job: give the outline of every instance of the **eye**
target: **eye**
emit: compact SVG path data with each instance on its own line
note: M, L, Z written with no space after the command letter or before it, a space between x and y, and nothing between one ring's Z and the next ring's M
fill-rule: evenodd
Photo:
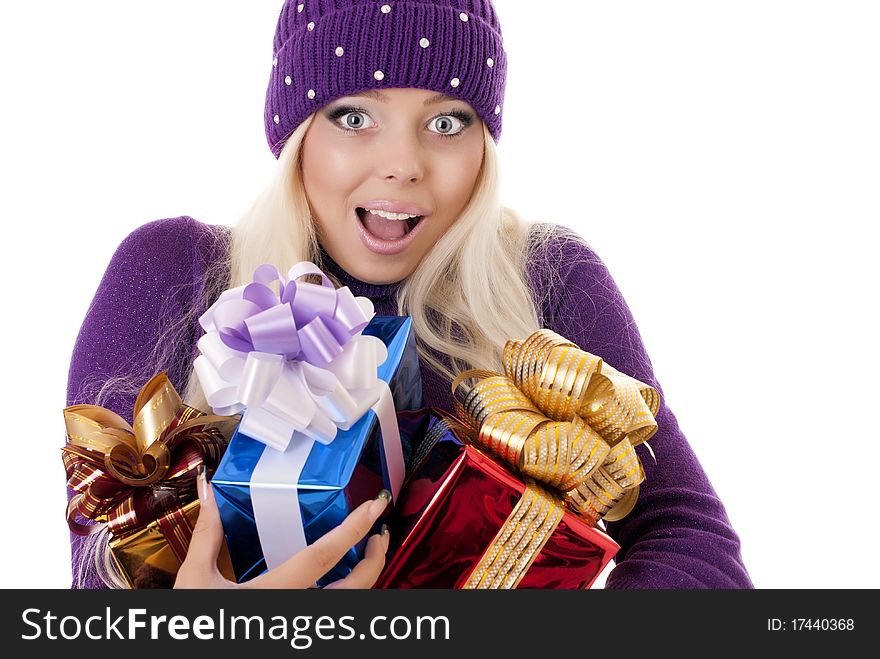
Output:
M444 139L453 139L463 134L468 127L473 124L474 118L472 114L459 110L454 110L437 116L430 120L429 127L436 127L436 131L430 130ZM331 111L327 114L327 118L341 129L351 133L359 132L371 126L372 120L366 110L360 107L342 106Z
M344 120L344 126L341 126L346 130L357 131L363 129L365 122L365 118L369 116L364 111L352 109L338 116Z
M431 125L437 127L441 136L445 138L452 138L461 135L473 120L468 114L457 111L454 111L437 117L431 120ZM456 123L461 127L456 130Z

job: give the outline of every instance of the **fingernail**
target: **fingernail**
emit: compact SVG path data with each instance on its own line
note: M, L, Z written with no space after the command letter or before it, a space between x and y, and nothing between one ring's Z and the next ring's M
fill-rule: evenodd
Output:
M380 529L380 532L383 537L388 536L389 532L389 527L385 524L383 523Z
M207 482L206 479L206 469L204 464L201 464L198 471L197 482L197 490L199 499L201 503L205 502Z
M371 505L370 512L373 517L378 517L386 507L391 498L391 494L388 490L384 489L379 492L379 493Z
M390 543L390 535L388 526L384 523L381 528L381 537L384 542L385 546L386 552Z

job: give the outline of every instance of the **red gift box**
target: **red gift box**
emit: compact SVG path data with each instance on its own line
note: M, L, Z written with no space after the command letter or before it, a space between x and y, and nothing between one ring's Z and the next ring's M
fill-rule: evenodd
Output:
M507 588L588 589L620 549L608 535L565 508L557 496L533 482L522 481L486 453L472 445L469 438L450 415L432 409L427 432L419 451L423 456L405 486L389 522L392 544L386 566L374 588Z

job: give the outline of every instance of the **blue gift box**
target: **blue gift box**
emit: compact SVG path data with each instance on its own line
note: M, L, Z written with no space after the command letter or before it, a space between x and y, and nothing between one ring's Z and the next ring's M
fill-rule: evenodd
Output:
M382 488L391 489L377 416L372 408L347 430L341 430L330 444L313 443L298 478L288 478L283 474L267 487L295 490L300 510L291 510L290 515L300 515L306 542L310 544L340 524L348 514L365 500L373 498ZM258 531L251 494L251 480L264 451L273 451L262 443L236 431L211 481L215 493L234 570L239 583L249 580L265 571L267 567ZM388 358L378 368L378 377L388 383L397 413L422 408L422 386L411 317L376 315L362 333L381 339L388 349ZM322 586L347 575L362 557L366 539L349 551L331 571L317 583ZM408 462L414 432L412 424L402 422L399 426L404 462ZM273 529L272 533L284 533L284 529Z

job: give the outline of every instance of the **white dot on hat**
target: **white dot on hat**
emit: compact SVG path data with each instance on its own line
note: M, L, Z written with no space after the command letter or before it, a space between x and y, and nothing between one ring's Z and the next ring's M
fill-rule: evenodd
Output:
M273 118L275 124L279 124L280 122L280 120L279 115L275 114Z
M285 84L289 86L290 85L292 84L292 79L289 75L285 77Z
M302 12L304 8L304 4L302 3L300 3L297 7L298 14Z
M450 83L452 87L457 88L460 84L460 79L458 78L453 78Z
M335 49L335 54L339 57L343 56L344 52L344 51L343 47L340 46Z
M496 105L495 110L495 114L497 115L501 113L501 109L500 105Z
M277 57L276 56L273 60L273 67L277 67L278 61Z
M374 78L377 80L381 80L380 81L384 79L384 74L381 70L377 70L374 74Z
M316 94L315 95L315 91L313 89L309 89L307 93L308 98L310 99L314 99Z
M312 31L314 29L315 23L313 22L309 22L307 25L307 29L308 31Z
M467 14L463 12L461 13L460 13L459 17L462 22L468 22L469 18Z
M489 58L488 58L486 63L488 67L492 68L494 65L494 61L491 57Z
M391 11L391 6L387 4L386 4L381 7L381 9L382 13L387 14Z
M430 41L426 38L421 38L419 43L422 48L426 48L430 45Z

